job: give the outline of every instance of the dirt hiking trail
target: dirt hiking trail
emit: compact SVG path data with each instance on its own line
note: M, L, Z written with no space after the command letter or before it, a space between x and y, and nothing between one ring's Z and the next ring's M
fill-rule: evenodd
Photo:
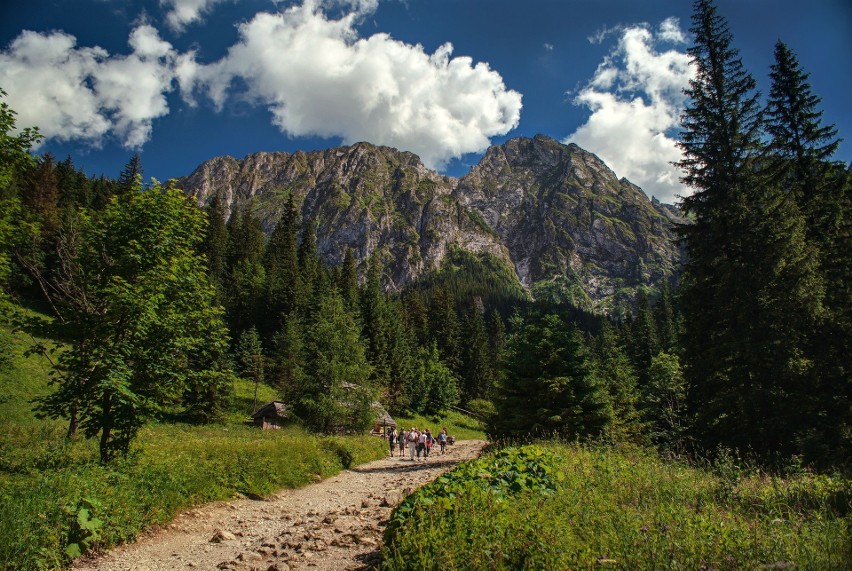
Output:
M81 559L71 568L80 571L108 570L121 571L214 570L219 569L273 571L304 569L331 571L370 569L378 562L384 528L394 506L415 489L433 480L460 462L478 457L486 442L468 439L447 447L447 453L442 456L434 451L430 458L413 462L399 457L389 457L343 471L337 475L299 489L282 491L264 500L241 499L204 505L179 514L172 523L141 535L137 542L119 547L101 556Z

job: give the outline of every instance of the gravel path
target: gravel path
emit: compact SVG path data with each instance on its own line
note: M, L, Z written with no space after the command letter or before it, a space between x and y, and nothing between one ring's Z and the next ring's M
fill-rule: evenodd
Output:
M414 489L434 479L460 462L477 457L486 443L470 440L448 446L446 455L435 454L428 459L414 462L390 457L359 466L317 483L295 490L285 490L265 500L243 499L205 505L178 515L170 525L144 534L136 543L119 547L99 557L79 560L73 570L161 571L181 569L204 570L217 569L279 571L294 569L310 569L318 571L369 569L378 561L383 531L393 507Z

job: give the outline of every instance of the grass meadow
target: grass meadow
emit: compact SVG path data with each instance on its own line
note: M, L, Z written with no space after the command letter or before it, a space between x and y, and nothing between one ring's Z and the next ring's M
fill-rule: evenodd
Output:
M386 531L383 569L553 570L582 569L658 570L726 570L789 569L823 571L852 569L852 481L804 472L781 478L728 464L706 469L664 461L652 452L636 449L546 443L493 452L417 491L397 508Z
M380 439L373 437L317 437L295 426L275 431L262 431L242 425L251 411L255 386L247 381L236 384L233 411L223 425L199 426L177 423L150 423L142 429L128 457L103 466L98 460L97 443L83 439L67 442L64 422L38 420L33 416L31 400L48 392L49 365L39 356L25 354L29 339L2 329L3 339L12 349L12 360L0 373L0 569L21 570L65 568L78 553L131 541L146 527L169 522L180 511L197 504L240 496L266 496L281 488L296 487L339 472L342 468L384 456L386 451ZM268 387L260 387L259 403L273 399L274 391Z

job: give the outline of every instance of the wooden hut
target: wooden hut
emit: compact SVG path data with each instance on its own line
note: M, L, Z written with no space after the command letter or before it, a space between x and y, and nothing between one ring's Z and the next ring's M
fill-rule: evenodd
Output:
M372 432L378 434L386 434L389 428L398 426L397 424L389 414L378 401L375 401L371 404L373 409L377 415L376 423Z
M253 425L265 429L277 429L282 427L289 417L289 413L284 402L278 401L273 401L264 405L252 414Z

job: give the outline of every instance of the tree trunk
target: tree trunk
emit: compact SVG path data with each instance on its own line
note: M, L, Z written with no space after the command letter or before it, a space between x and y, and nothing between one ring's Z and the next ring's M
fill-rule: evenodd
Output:
M77 411L77 404L73 403L70 408L69 413L69 422L68 431L66 437L69 440L75 440L79 423Z

